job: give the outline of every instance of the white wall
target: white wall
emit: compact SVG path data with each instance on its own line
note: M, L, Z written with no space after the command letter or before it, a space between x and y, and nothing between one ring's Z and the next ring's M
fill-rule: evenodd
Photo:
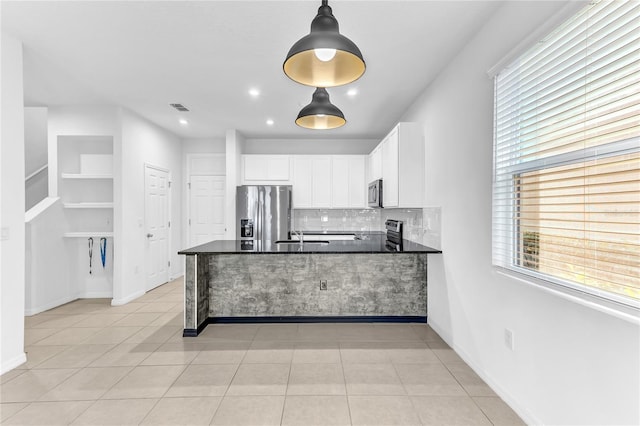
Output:
M176 136L135 114L124 109L119 112L120 140L114 144L114 170L116 179L114 183L115 203L121 206L114 219L115 245L115 265L122 265L114 280L114 295L113 304L122 304L141 296L146 290L146 262L145 255L147 243L145 221L145 189L144 184L145 164L156 166L170 171L171 187L171 218L170 279L183 274L183 260L176 254L182 245L181 225L182 219L182 150L180 141Z
M638 404L640 400L640 329L631 316L621 319L570 298L496 272L491 265L491 219L493 82L486 73L523 39L564 6L559 2L506 2L417 100L401 120L423 122L426 142L426 205L442 206L442 256L431 256L429 263L429 323L528 423L562 425L640 424ZM505 327L514 332L515 350L509 351L503 342Z
M337 155L362 154L369 154L376 146L381 141L377 139L245 139L243 154L333 154Z
M51 198L44 199L26 214L26 266L25 289L25 315L33 315L74 300L78 298L78 280L74 276L79 268L79 253L72 249L74 245L79 243L74 239L66 239L61 236L67 231L67 221L60 198ZM82 260L88 260L86 256L86 240L82 239L83 255ZM87 264L82 262L83 267Z
M1 230L0 247L0 375L25 362L24 341L25 253L25 232L24 215L25 197L24 180L25 174L24 149L23 67L22 46L20 42L3 33L1 37L1 59L0 84L1 100L0 119L1 123L0 162L0 226Z
M225 219L227 228L226 239L236 239L236 187L240 185L241 179L240 175L241 167L241 158L244 151L246 142L244 136L236 130L228 130L226 134L226 146L225 150L226 156L226 164L225 168L226 174L226 198Z
M182 146L183 154L194 154L201 153L205 154L216 153L225 153L225 148L226 142L224 138L211 138L209 139L195 138L182 139Z
M25 178L38 170L48 162L47 120L48 110L46 107L25 107L24 112L25 156ZM25 182L25 210L28 210L40 201L47 197L48 191L48 178L46 169L35 175Z

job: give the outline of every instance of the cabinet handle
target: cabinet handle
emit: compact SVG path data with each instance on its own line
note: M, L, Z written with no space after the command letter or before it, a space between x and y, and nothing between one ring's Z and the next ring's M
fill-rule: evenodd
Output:
M147 238L149 238L153 237L153 234L149 233L147 233Z

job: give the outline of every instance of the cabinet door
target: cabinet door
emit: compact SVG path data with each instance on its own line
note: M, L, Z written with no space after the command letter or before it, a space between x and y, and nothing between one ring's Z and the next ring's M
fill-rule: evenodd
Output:
M268 180L268 165L265 156L257 155L243 155L244 165L244 180L249 181L253 181Z
M293 156L293 185L292 189L293 203L293 208L308 208L312 207L312 171L311 166L312 164L311 157L305 156Z
M312 203L313 207L323 208L327 208L331 207L331 156L314 156L311 166L312 182Z
M244 177L244 181L262 181L266 183L273 182L276 184L283 181L289 181L290 177L290 157L287 155L243 155Z
M398 187L398 132L396 128L386 137L382 144L382 168L383 190L383 207L398 207L399 196Z
M336 208L346 208L350 207L349 193L350 191L350 156L332 156L332 200L331 207Z
M274 181L288 181L290 178L290 159L288 155L277 155L275 156L265 156L267 161L267 180Z
M355 208L366 208L366 198L365 198L367 186L367 182L365 179L365 168L366 156L351 156L349 160L349 177L348 179L349 195L348 207Z
M372 175L370 181L383 178L382 167L383 158L382 147L382 143L376 147L372 153Z

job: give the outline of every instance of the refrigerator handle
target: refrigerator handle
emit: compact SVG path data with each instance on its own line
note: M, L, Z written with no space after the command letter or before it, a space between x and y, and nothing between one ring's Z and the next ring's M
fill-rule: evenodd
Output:
M263 206L264 202L263 197L264 199L264 192L259 187L258 192L258 215L257 219L258 225L256 228L257 232L256 240L262 241L263 237L264 215Z

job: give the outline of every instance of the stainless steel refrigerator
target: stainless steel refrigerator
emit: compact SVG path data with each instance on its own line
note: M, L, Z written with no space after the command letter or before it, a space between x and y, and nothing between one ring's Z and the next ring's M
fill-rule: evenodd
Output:
M251 240L265 242L269 241L286 240L290 238L291 224L292 187L287 185L277 186L246 185L237 187L236 200L236 236L238 240Z

